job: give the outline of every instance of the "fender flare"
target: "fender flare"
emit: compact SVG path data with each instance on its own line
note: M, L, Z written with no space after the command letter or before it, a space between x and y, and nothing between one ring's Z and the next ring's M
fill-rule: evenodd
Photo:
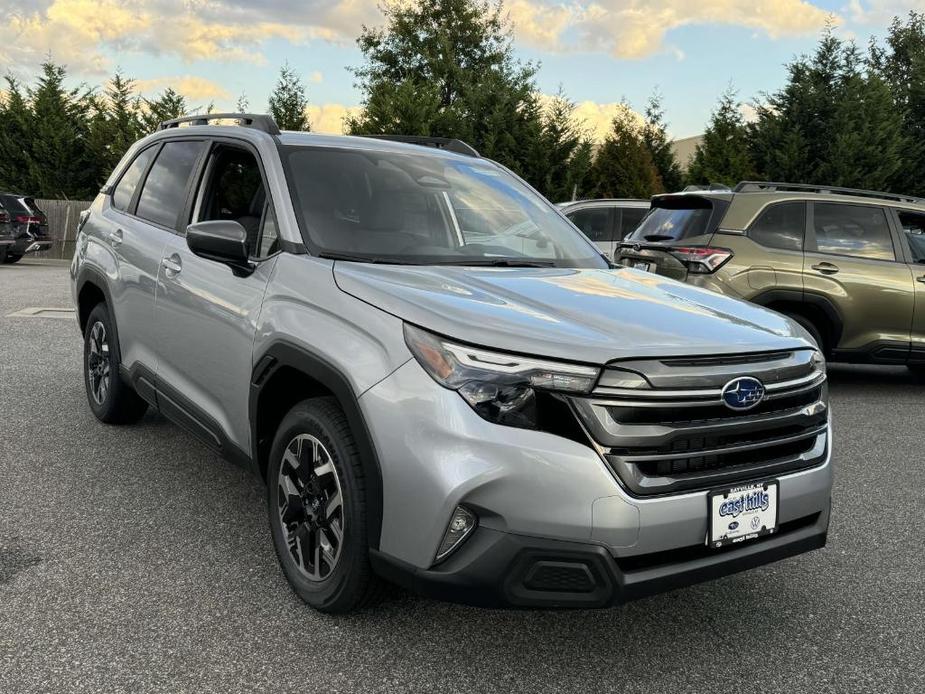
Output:
M358 447L366 481L367 509L367 534L369 546L376 550L379 546L381 532L383 505L383 486L380 462L356 394L348 379L339 369L322 356L303 346L283 341L278 341L271 344L256 361L250 384L249 407L249 418L251 429L251 453L256 469L260 466L258 447L257 416L262 388L280 367L290 367L304 374L322 385L336 397L347 418ZM258 474L263 475L262 469Z
M103 295L109 311L114 340L117 352L117 356L121 357L121 343L119 337L119 330L114 311L114 305L107 277L102 271L90 266L83 266L78 272L76 282L76 290L74 296L78 317L79 326L81 321L80 312L80 296L86 284L91 284L100 291Z
M783 302L809 305L821 311L829 322L832 331L830 348L835 349L840 341L843 330L844 322L840 313L832 301L823 295L810 292L782 289L771 289L760 293L751 299L751 302L765 307L777 302Z

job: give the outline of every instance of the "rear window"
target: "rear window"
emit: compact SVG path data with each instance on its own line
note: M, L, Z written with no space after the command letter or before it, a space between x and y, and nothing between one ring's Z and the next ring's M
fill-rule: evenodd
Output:
M706 198L688 197L682 198L658 200L653 201L653 207L633 233L626 237L627 241L662 242L675 241L707 234L712 231L710 223L714 210L713 204Z
M0 202L6 210L12 214L27 214L31 215L32 211L26 206L25 206L21 200L11 195L4 196L0 196Z
M622 208L621 237L625 237L634 232L648 212L649 208Z
M608 242L611 240L610 235L610 209L602 207L582 209L568 214L567 215L572 222L577 227L591 240L597 242Z

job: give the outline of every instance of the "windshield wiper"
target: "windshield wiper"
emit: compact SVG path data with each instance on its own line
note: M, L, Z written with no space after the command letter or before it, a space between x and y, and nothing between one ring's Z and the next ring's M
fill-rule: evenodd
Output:
M644 238L646 241L653 242L666 241L670 240L674 240L674 236L659 234L652 234L648 235L645 235Z
M372 256L334 252L321 252L318 257L328 259L355 262L377 264L391 264L404 265L415 264L403 260Z
M523 260L506 258L496 258L492 259L484 258L474 258L465 260L441 260L434 264L444 265L463 266L486 267L522 267L526 268L531 267L554 267L554 263L550 261Z

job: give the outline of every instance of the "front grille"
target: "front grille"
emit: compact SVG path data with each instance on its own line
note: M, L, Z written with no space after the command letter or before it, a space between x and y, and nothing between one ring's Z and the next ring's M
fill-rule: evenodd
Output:
M615 474L630 492L640 495L666 494L705 489L785 473L823 463L828 446L828 416L825 374L817 366L813 351L802 350L706 359L667 359L613 364L614 373L632 371L654 387L633 389L602 385L588 398L572 398L572 406L592 438L598 443ZM767 393L759 405L745 412L730 409L722 401L722 386L740 376L752 376L762 381Z

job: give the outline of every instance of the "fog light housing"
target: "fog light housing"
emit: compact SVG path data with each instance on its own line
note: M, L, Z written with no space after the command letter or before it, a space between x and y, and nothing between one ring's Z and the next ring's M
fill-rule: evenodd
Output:
M457 506L452 516L436 555L436 562L442 561L458 548L477 526L477 518L474 513L462 506Z

